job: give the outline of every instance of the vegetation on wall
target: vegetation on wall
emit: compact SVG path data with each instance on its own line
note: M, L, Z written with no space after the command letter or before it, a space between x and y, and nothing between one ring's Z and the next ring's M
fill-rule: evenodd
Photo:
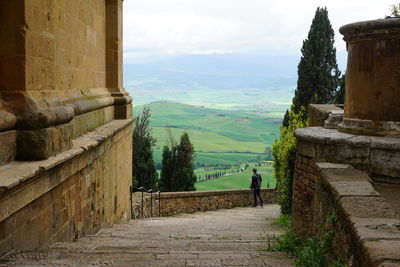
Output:
M273 223L284 227L285 233L278 237L273 238L275 242L267 248L270 251L280 251L285 252L294 257L296 266L301 267L323 267L327 266L338 267L347 267L348 265L341 262L340 260L330 259L326 257L330 250L332 245L333 234L330 230L323 234L307 238L300 238L294 234L291 225L291 215L282 215ZM333 216L331 215L327 220L327 224L336 223L332 220Z
M195 155L194 146L191 144L188 133L183 133L180 139L180 143L176 144L171 135L171 148L167 146L164 146L163 151L162 163L162 167L159 184L161 191L192 191L196 190L194 185L197 180L197 178L194 173L194 165Z
M276 187L278 194L278 201L281 206L281 214L287 214L291 213L292 199L292 190L293 178L296 156L296 139L294 136L294 131L299 128L305 127L305 123L302 119L302 113L303 109L297 114L292 111L288 111L288 127L281 126L280 132L280 136L273 145L272 153L275 159L274 164L276 183Z
M157 184L158 176L153 158L153 152L152 148L155 144L156 140L152 135L151 127L149 127L151 112L149 107L145 107L140 115L136 117L135 126L133 132L133 151L132 174L132 184L135 186L144 186L147 190L151 188L155 190L157 188Z

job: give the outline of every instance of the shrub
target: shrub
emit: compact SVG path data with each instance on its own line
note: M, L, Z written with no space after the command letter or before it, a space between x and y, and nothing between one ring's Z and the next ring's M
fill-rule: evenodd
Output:
M281 126L280 131L280 135L273 145L272 153L274 157L274 163L275 175L277 183L278 201L281 206L281 214L291 214L292 198L292 186L296 155L297 150L296 147L296 139L294 136L294 131L299 128L305 127L306 125L302 120L303 113L304 109L302 109L297 115L292 111L288 111L288 127Z

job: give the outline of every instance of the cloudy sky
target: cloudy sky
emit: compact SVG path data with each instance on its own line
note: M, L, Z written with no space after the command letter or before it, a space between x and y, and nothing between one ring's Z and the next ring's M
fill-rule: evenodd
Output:
M345 44L338 32L339 26L356 21L381 18L390 13L388 8L397 0L253 0L124 0L124 54L126 63L133 63L145 59L169 55L220 53L235 53L272 55L298 55L303 41L306 37L317 6L327 6L331 22L336 34L336 46L338 51L345 50Z

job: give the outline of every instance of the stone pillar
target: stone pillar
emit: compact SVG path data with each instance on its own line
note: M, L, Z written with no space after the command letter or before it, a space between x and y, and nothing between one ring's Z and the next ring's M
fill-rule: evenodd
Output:
M80 1L81 0L52 1L1 0L0 5L0 38L5 41L0 43L0 146L6 144L8 148L0 156L0 165L11 160L42 160L72 148L73 139L104 124L115 118L122 119L131 117L131 99L122 87L122 0Z
M377 135L396 135L400 134L400 19L396 18L389 18L355 23L346 25L340 28L340 32L344 35L344 39L347 43L348 55L348 61L346 79L345 110L343 123L339 127L340 131L356 134Z
M106 36L107 34L106 43L106 85L114 98L115 112L115 119L124 119L132 117L132 104L131 106L132 99L128 94L123 87L123 30L122 32L123 24L123 0L106 0Z

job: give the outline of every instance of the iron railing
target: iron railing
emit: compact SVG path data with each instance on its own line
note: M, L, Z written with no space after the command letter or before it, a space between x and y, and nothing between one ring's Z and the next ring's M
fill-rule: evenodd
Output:
M144 218L144 193L150 193L150 216L153 217L153 194L157 194L158 196L158 216L160 216L161 208L161 193L160 191L154 192L153 189L148 189L148 190L144 187L139 187L131 186L130 189L131 212L131 214L134 214L133 209L133 205L132 196L134 192L141 192L141 218Z

